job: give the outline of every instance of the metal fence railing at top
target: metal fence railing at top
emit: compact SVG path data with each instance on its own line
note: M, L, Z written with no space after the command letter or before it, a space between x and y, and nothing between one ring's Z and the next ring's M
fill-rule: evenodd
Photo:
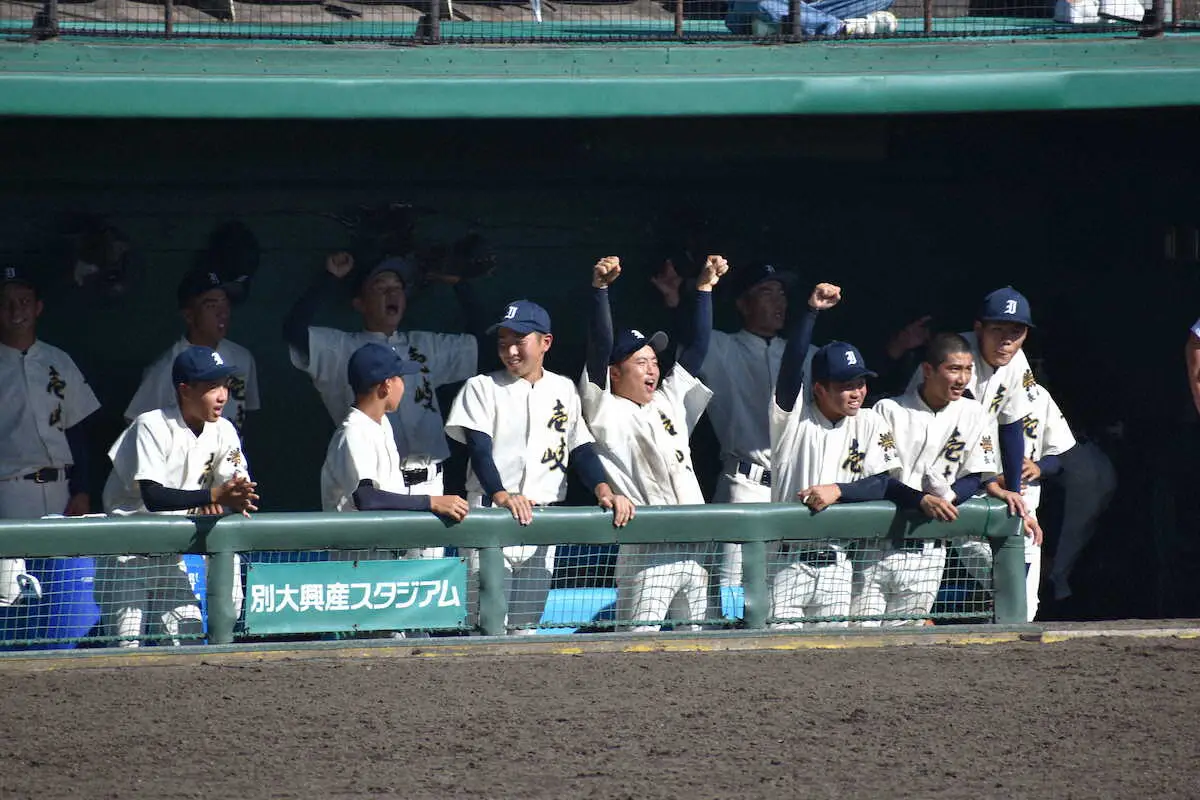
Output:
M416 631L503 633L688 630L736 627L753 629L902 625L966 621L1016 623L1025 621L1024 545L1018 522L991 500L964 503L954 524L937 523L898 512L887 502L834 507L816 516L799 505L718 505L641 509L633 523L618 531L599 508L540 508L531 526L521 528L502 510L476 510L463 522L449 527L431 514L282 514L196 519L154 516L0 521L0 572L21 573L21 597L0 611L0 647L222 643L268 636L397 636ZM723 541L742 545L741 572L731 575L721 559Z
M507 0L480 2L457 0L415 0L411 4L348 0L306 0L282 3L233 0L165 0L149 3L132 0L69 3L47 0L42 4L0 0L0 34L23 37L105 37L165 39L229 39L271 41L365 41L441 44L697 41L793 41L1085 34L1098 35L1131 32L1153 34L1172 29L1186 30L1198 20L1195 0L818 0L812 4L796 0L629 0L625 2L569 2L565 0Z

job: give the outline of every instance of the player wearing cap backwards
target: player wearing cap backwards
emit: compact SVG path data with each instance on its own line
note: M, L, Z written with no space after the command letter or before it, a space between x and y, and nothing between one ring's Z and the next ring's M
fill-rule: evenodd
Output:
M404 483L400 459L387 415L398 408L405 391L404 376L420 373L420 363L403 359L391 348L370 341L352 354L348 366L348 379L356 400L330 442L321 475L322 510L343 512L386 510L430 511L459 522L467 515L468 505L463 498L452 495L431 496L415 493Z
M63 351L37 338L36 326L44 307L31 276L17 266L0 268L0 439L5 443L0 450L0 518L25 519L61 514L76 516L90 511L87 450L84 421L98 409L100 404L74 361ZM0 559L0 608L17 602L23 593L41 595L37 580L25 573L25 559Z
M887 422L873 410L862 408L867 392L866 378L875 377L856 346L839 340L821 347L811 358L812 390L804 389L804 369L818 312L834 307L841 299L841 288L827 283L816 284L808 301L808 311L795 320L785 348L770 414L772 493L773 502L804 502L815 514L834 504L885 499L891 475L901 469L893 435ZM774 627L799 628L801 617L845 617L851 610L853 566L842 542L833 540L783 542L768 561L771 590L771 618L781 620ZM816 623L845 627L846 621Z
M174 358L171 371L177 399L173 405L140 414L118 438L108 453L114 467L103 490L105 512L117 515L143 513L178 514L221 514L227 509L246 514L257 509L256 483L251 480L235 426L222 415L229 396L228 380L239 371L211 348L191 345ZM141 633L166 635L177 645L182 637L202 633L201 613L178 555L120 556L101 560L96 589L109 634L121 638L121 646L137 646ZM148 632L143 625L148 614L151 621ZM235 602L241 593L235 588Z
M189 271L180 282L177 292L178 306L185 325L185 334L146 368L140 385L125 412L126 421L131 421L144 412L170 406L176 402L176 393L171 374L175 358L189 346L203 346L215 350L226 363L236 365L239 371L228 378L229 399L222 411L223 416L231 421L239 431L243 431L247 412L258 410L260 405L256 365L253 355L246 348L226 338L232 315L230 291L236 288L222 280L217 271L202 268Z
M521 526L532 523L534 506L559 504L566 498L568 464L574 464L584 485L593 491L600 506L613 511L615 526L624 526L634 514L630 499L612 492L594 446L593 438L583 419L579 394L570 379L545 369L543 360L553 341L550 316L544 308L528 300L517 300L507 305L501 320L487 330L497 334L497 352L505 368L470 378L456 397L445 427L449 437L466 444L469 452L468 499L470 505L506 507ZM509 583L509 625L531 634L543 611L553 569L555 546L516 546L503 548ZM477 554L468 550L473 575L478 569Z
M891 426L902 467L902 477L890 485L888 495L900 508L918 509L934 520L951 521L957 518L957 505L975 495L983 481L996 475L995 422L982 406L965 395L973 379L974 357L970 342L958 334L942 333L932 338L921 366L922 380L900 397L880 400L873 409ZM898 548L886 539L872 543L880 552L864 564L861 590L853 601L853 615L901 615L909 618L889 621L888 625L917 625L933 606L946 559L946 541L938 540L907 540Z
M421 371L404 377L406 387L397 409L388 415L399 455L404 486L416 495L443 496L443 462L450 456L435 388L465 380L477 372L478 344L483 318L466 280L452 284L473 334L452 334L397 330L421 279L415 262L402 258L388 258L365 272L352 305L362 315L364 330L353 333L311 325L322 298L336 291L338 284L354 270L354 259L347 253L330 255L318 280L292 308L284 324L284 337L290 346L292 363L310 375L332 420L339 425L356 398L347 380L347 365L352 354L364 344L372 341L389 347L406 360L418 362ZM443 548L426 548L425 557L440 557Z
M693 468L689 439L712 394L693 374L706 355L712 322L711 291L729 267L722 256L709 256L697 283L693 336L670 372L662 379L657 355L667 347L667 336L659 331L648 337L636 330L623 330L614 337L608 288L622 272L618 257L603 258L592 268L593 306L587 364L579 385L584 416L595 438L600 459L615 489L637 505L669 505L704 504L704 499ZM656 632L667 617L677 621L705 619L711 557L705 544L621 544L615 569L618 588L617 620L634 620L633 632Z

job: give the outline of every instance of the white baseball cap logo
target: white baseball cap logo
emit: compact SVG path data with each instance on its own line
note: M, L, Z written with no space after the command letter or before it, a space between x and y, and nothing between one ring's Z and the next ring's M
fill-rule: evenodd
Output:
M214 284L220 283L220 280L216 274L210 271L208 274L210 282Z
M518 310L518 306L514 304L507 307L504 317L506 320L515 318Z
M857 359L855 353L852 351L845 352L846 360L848 366L853 366L858 364Z
M775 267L769 264L765 266L765 272L769 274L774 274L776 271Z
M214 351L211 355L215 365L220 366L224 366L224 361L218 353Z
M1017 313L1017 308L1018 302L1014 299L1010 299L1005 302L1004 313L1011 315Z
M645 339L645 336L639 331L633 328L631 331L632 336L640 340Z

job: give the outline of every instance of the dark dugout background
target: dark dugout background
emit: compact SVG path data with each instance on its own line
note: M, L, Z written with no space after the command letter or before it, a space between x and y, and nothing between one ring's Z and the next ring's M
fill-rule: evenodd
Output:
M247 426L247 449L268 510L316 509L319 467L332 426L305 374L291 367L279 333L283 316L329 251L349 244L346 228L327 216L366 202L410 201L435 210L417 226L422 241L447 240L476 229L491 238L500 268L478 288L494 314L510 299L529 296L551 309L557 332L549 367L576 377L582 364L589 268L600 255L620 255L626 270L614 293L618 323L650 328L669 325L647 278L681 244L680 215L702 219L710 247L737 265L761 258L798 271L804 284L827 279L845 287L845 303L822 320L817 339L845 338L871 351L893 330L918 315L933 314L935 329L965 330L983 293L1009 282L1030 296L1039 326L1026 345L1031 359L1044 358L1044 379L1074 425L1101 439L1117 467L1121 486L1096 538L1076 569L1072 603L1044 606L1050 615L1111 617L1200 616L1200 542L1195 509L1195 419L1183 374L1182 349L1189 325L1199 313L1197 150L1200 123L1193 109L1134 112L854 118L415 122L5 120L0 137L8 157L1 176L0 258L38 268L48 286L41 335L74 355L104 405L93 426L95 473L106 475L104 453L123 425L121 416L145 365L183 331L175 306L175 285L214 225L235 217L253 228L263 249L249 302L236 309L230 337L255 353L264 405ZM103 214L131 239L136 266L129 292L114 302L71 288L62 233L78 213ZM408 327L458 331L461 322L451 291L435 286L410 306ZM359 322L345 298L331 298L319 323L350 328ZM709 433L697 445L698 468L710 475L716 468ZM718 327L737 328L733 307L719 304ZM1053 528L1055 493L1050 490L1044 515Z

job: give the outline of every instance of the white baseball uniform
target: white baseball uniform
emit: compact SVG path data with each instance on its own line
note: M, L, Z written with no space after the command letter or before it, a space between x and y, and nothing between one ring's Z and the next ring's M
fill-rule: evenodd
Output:
M771 502L770 408L786 342L783 337L764 338L743 329L734 334L713 330L700 377L714 394L708 410L721 451L722 470L713 498L714 502L753 503ZM726 543L722 548L719 584L723 587L741 586L742 578L741 547ZM804 385L811 385L811 358L818 348L810 346L804 362Z
M256 362L252 354L245 347L224 338L215 349L225 363L238 367L238 373L229 377L229 398L223 410L223 417L230 420L240 430L244 424L247 412L257 410L261 407L257 378ZM175 406L177 402L175 387L172 382L172 369L175 358L192 344L185 337L181 337L145 369L141 382L124 414L127 421L131 421L139 415L148 411Z
M815 485L852 482L885 473L897 473L901 466L892 432L886 420L870 408L832 423L822 414L805 386L790 413L773 401L770 409L772 502L800 502L799 491ZM768 574L772 594L770 615L773 627L802 628L801 617L847 616L851 610L853 568L843 543L835 540L777 542L769 549ZM846 627L846 622L816 623L814 627Z
M713 393L679 363L670 374L660 382L649 403L641 405L612 393L607 370L603 390L589 380L586 367L580 381L583 415L596 439L598 453L613 490L639 505L695 505L705 503L692 463L689 440ZM698 543L620 544L616 566L618 594L617 619L635 621L632 632L658 632L663 620L705 620L712 545Z
M1023 350L1019 350L1007 364L997 369L990 366L982 357L976 336L972 331L959 334L970 344L974 365L967 389L971 395L1000 426L1022 420L1031 410L1037 385L1027 358ZM910 392L924 380L919 366L907 385Z
M506 491L527 497L532 503L544 505L562 502L566 498L568 456L577 446L595 441L582 418L580 397L573 383L564 376L546 370L537 382L514 377L504 369L469 378L456 398L446 422L446 433L454 440L466 443L466 430L474 430L492 436L494 464ZM519 627L516 632L531 632L542 615L554 566L555 546L512 546L503 548L509 591L509 623ZM468 503L476 507L491 505L471 465L467 474ZM470 574L477 577L478 552L465 548Z
M321 471L322 510L330 512L357 512L352 495L363 480L368 480L379 490L402 495L421 494L405 484L401 468L401 461L390 422L386 415L378 423L356 407L351 407L345 418L331 439ZM444 547L410 549L404 554L410 558L439 558L444 554ZM363 555L363 551L346 551L342 557L350 560L392 556Z
M362 345L373 342L389 346L401 357L422 364L421 373L404 376L405 392L399 408L389 416L403 470L427 470L426 480L414 482L409 488L416 494L443 495L442 463L449 455L436 388L464 380L475 374L477 366L477 340L469 334L450 334L415 331L397 331L389 336L375 332L363 331L351 333L329 328L312 326L308 329L310 354L306 357L294 348L289 348L292 364L309 374L332 420L339 425L355 400L347 379L347 368L350 357Z
M1049 456L1058 456L1073 448L1077 443L1063 414L1047 390L1040 385L1035 387L1033 409L1022 421L1026 449L1025 456L1035 462ZM1036 615L1039 603L1038 595L1041 573L1041 546L1034 544L1031 537L1025 539L1026 583L1028 613L1027 618L1031 623ZM1035 516L1040 503L1041 481L1034 481L1022 490L1027 509Z
M6 442L0 450L0 518L30 519L63 514L70 499L67 470L74 462L65 432L97 410L100 404L74 361L63 351L39 339L25 352L0 344L0 441ZM0 559L0 607L17 602L26 565L24 559ZM25 478L48 468L57 471L56 480L45 482Z
M921 492L932 486L948 486L961 477L977 473L986 479L997 473L996 430L994 421L977 402L961 397L936 413L925 402L915 387L899 397L881 400L874 408L892 428L902 467L900 481ZM854 615L928 615L935 601L946 559L946 543L942 540L924 540L905 544L900 550L887 541L876 542L880 557L866 559L861 575L862 587L853 604ZM888 621L888 625L921 625L921 619Z
M107 453L114 466L103 491L105 512L116 515L148 513L137 481L150 480L167 488L188 490L209 489L237 476L249 477L248 467L235 426L225 418L205 424L198 436L183 419L178 406L142 413L119 437ZM138 646L147 613L177 645L181 622L199 623L201 616L180 555L118 556L98 560L97 597L109 635L121 637L121 646ZM240 577L235 582L235 604L240 600ZM187 515L187 510L156 512L171 515Z

